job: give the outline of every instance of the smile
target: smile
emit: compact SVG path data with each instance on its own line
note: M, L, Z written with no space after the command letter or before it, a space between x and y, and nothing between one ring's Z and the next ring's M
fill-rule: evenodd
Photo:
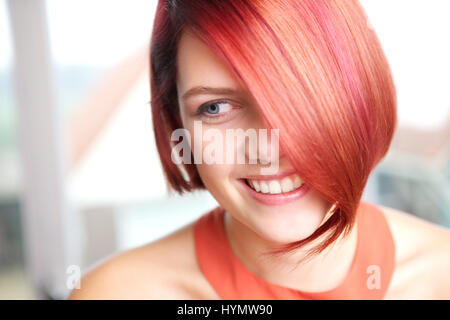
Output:
M264 204L271 205L280 205L297 200L304 196L310 188L302 180L299 175L294 173L289 175L285 174L276 176L255 176L239 179L238 180L247 192L256 200Z
M293 176L288 176L281 179L265 180L245 179L246 183L253 189L257 192L274 194L287 193L297 189L301 187L304 183L298 175L291 175Z

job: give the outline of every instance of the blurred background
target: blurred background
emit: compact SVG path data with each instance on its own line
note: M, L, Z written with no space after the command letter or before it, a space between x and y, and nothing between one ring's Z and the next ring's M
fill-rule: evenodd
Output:
M77 266L83 271L114 253L155 240L191 221L216 205L216 201L206 192L198 192L185 196L168 196L153 138L149 101L147 52L157 0L0 0L0 299L64 299L69 291L67 280ZM365 190L364 199L411 213L432 222L450 227L450 45L448 39L450 31L450 2L446 0L362 0L370 19L369 26L375 28L390 62L398 91L399 126L390 152L373 173Z

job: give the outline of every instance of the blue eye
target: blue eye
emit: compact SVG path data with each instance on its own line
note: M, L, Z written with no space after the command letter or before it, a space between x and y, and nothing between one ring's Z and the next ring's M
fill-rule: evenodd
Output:
M226 113L232 110L233 108L231 104L229 102L225 101L215 101L206 104L200 107L198 113L207 116L212 116L212 117Z
M217 100L206 102L197 108L194 114L195 117L197 117L206 123L222 123L229 120L233 119L239 112L242 108L241 104L227 100L223 99L221 100Z
M206 106L206 111L211 114L215 114L219 113L219 109L220 109L218 105L219 103L215 102L217 103L213 103Z

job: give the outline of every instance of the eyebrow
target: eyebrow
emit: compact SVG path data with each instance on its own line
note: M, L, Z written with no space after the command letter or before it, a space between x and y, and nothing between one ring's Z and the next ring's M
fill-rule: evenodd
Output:
M197 86L191 88L185 92L182 96L182 98L184 101L194 96L199 95L205 95L209 94L216 95L224 95L241 96L245 95L245 91L241 89L236 89L228 87L217 87L201 86Z

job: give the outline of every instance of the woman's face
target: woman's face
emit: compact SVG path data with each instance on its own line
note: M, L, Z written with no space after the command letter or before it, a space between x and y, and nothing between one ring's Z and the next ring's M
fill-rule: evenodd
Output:
M187 29L180 39L177 58L177 84L178 98L183 126L190 132L192 150L200 150L202 155L210 154L217 155L216 162L196 163L200 177L207 188L224 209L232 215L235 219L266 240L279 244L297 241L306 238L314 232L322 222L330 204L322 198L312 189L305 185L281 150L278 158L270 157L276 154L277 144L271 144L273 136L252 97L230 68L221 60L197 37ZM267 129L267 151L256 155L250 152L249 143L227 143L227 129L241 129L245 132L249 129L253 129L258 133L260 129ZM246 158L244 164L236 158L232 161L226 161L226 155L234 151L237 155L241 150ZM219 92L204 90L190 90L197 87L230 88ZM261 169L270 167L279 169L273 174L261 174ZM213 146L223 152L223 161L219 163L219 152L211 152ZM205 136L206 131L213 133L214 138ZM284 134L280 127L279 135ZM276 158L277 166L273 166Z

